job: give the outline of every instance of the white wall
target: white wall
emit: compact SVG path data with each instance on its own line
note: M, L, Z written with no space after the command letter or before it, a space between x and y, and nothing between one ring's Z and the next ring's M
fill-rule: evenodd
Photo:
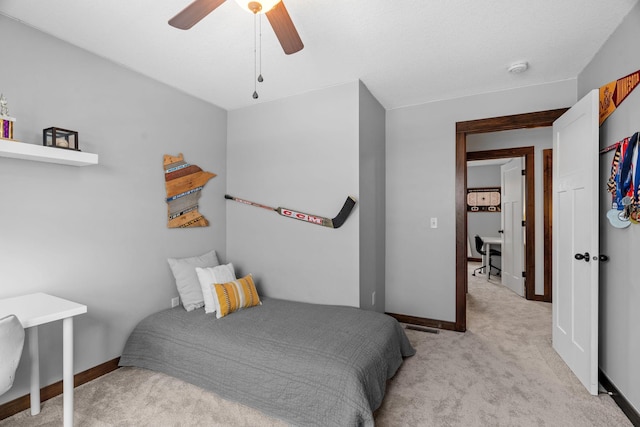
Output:
M455 322L455 126L456 122L553 109L571 106L576 100L576 80L568 80L555 83L454 99L387 111L386 168L387 172L386 289L386 311L450 322ZM437 217L439 226L435 230L429 227L429 217Z
M640 367L637 362L640 351L640 284L637 264L640 251L640 226L632 224L628 229L616 229L609 225L605 215L611 207L611 195L605 190L614 151L600 156L600 179L602 190L600 194L600 253L610 256L610 262L600 264L600 345L599 364L600 368L638 412L640 412ZM583 96L591 90L632 73L640 69L640 59L637 54L637 42L640 38L640 3L634 8L589 64L578 77L579 97ZM600 128L600 148L608 146L640 130L640 88L636 88Z
M215 248L224 260L226 241L225 207L223 196L226 185L226 112L0 15L0 34L4 59L0 68L0 91L7 97L11 115L17 118L15 137L27 143L41 144L43 128L54 126L78 130L81 150L99 154L100 165L77 167L0 158L0 298L36 292L45 292L88 305L88 312L75 319L75 372L79 372L119 356L129 333L142 317L170 306L170 301L177 293L166 258L199 254ZM210 227L185 230L167 229L163 163L163 154L175 154L183 152L185 159L219 175L204 187L200 210L210 221ZM58 323L40 327L41 385L46 386L62 378L62 327ZM25 349L13 388L0 398L0 404L28 394L29 373Z
M544 128L524 129L471 135L467 136L467 152L534 146L534 187L535 209L535 295L544 295L544 194L543 179L544 175L543 150L552 148L553 138L552 127L542 127ZM569 107L571 103L564 106Z
M354 82L331 88L228 112L228 194L274 207L280 206L303 212L329 217L335 217L349 194L359 198L359 82ZM253 273L259 291L266 296L308 302L359 306L359 245L360 209L358 204L341 229L331 229L283 217L273 212L229 201L227 205L227 255L242 274Z
M480 253L476 251L474 235L494 237L500 237L498 231L501 227L501 213L497 212L467 212L467 233L471 246L473 257L481 258ZM472 162L467 162L467 184L468 188L494 187L501 188L501 176L500 165L494 165L474 166ZM491 262L498 267L500 266L500 257Z

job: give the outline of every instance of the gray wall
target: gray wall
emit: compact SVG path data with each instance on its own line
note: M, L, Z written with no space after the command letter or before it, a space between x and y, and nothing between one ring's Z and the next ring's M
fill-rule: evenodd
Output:
M535 232L535 295L544 295L544 220L543 163L542 150L552 148L553 136L552 126L544 128L524 129L473 135L469 135L467 141L467 151L477 151L534 146L534 154ZM572 106L568 104L564 107Z
M10 114L17 118L15 137L26 143L41 144L42 128L54 126L78 130L81 150L99 154L99 166L78 167L0 158L0 298L36 292L45 292L88 305L88 312L75 319L75 372L79 372L119 356L130 331L141 318L168 306L177 292L166 258L199 254L215 248L224 260L226 241L225 207L223 196L226 185L226 112L0 15L0 40L4 40L2 65L0 69L0 90L9 100ZM204 188L200 211L209 219L211 227L185 230L167 229L162 155L181 153L189 160L218 175ZM58 323L40 327L41 385L45 386L62 379L62 326ZM0 398L2 404L28 393L29 370L25 350L13 389Z
M228 112L228 192L232 195L275 207L281 206L303 212L329 217L335 216L349 194L359 198L359 82L355 82ZM259 292L266 296L308 302L359 306L359 243L360 209L358 204L341 229L331 229L283 217L273 212L229 201L227 205L227 251L229 259L244 274L253 272Z
M467 233L471 248L473 257L479 258L482 256L476 251L474 237L474 235L496 237L500 237L498 231L501 227L501 214L498 212L467 212ZM501 171L499 165L472 166L474 162L467 162L467 184L468 188L491 187L501 188ZM497 256L493 264L500 267L500 259Z
M600 253L609 255L611 261L600 264L600 345L599 364L601 369L633 406L640 412L640 366L637 361L640 350L640 287L637 256L640 252L640 226L634 224L625 229L616 229L609 225L605 215L611 207L611 196L605 189L605 183L609 176L614 151L600 156L600 179L602 190L600 196ZM578 90L580 98L591 90L632 73L640 69L640 60L637 54L637 42L640 38L640 4L638 4L578 77ZM640 88L636 88L600 128L600 147L606 147L640 130Z
M334 87L229 112L228 125L228 192L235 196L275 207L281 206L327 217L335 217L348 195L356 196L358 203L344 225L338 229L325 228L281 217L275 213L232 202L227 204L229 258L242 274L254 273L259 291L266 296L309 302L348 305L383 311L385 304L384 270L385 266L385 110L361 81ZM372 292L377 295L372 305Z
M387 111L386 171L387 200L386 255L386 311L451 322L455 320L455 122L567 107L576 102L576 80L569 80L555 83L461 98ZM429 217L438 217L439 226L435 230L429 227Z
M370 92L363 83L360 83L359 92L360 98L359 123L360 129L359 142L360 154L359 158L360 182L359 186L360 192L360 308L371 308L377 311L383 312L385 307L385 154L385 110ZM372 292L375 292L375 305L372 299Z

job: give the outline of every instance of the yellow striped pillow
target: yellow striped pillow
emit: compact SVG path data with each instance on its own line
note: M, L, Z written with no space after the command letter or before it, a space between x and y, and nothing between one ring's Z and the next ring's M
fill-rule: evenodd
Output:
M215 312L218 319L243 308L253 307L261 304L251 273L242 278L223 284L213 284L214 296L218 301L218 310Z

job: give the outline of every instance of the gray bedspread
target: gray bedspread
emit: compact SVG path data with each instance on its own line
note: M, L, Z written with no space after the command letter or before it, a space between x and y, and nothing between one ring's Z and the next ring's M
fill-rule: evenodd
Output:
M129 337L120 360L120 366L134 366L159 371L212 391L227 399L236 401L297 426L374 426L373 411L379 407L383 399L387 380L394 375L405 357L415 354L400 324L394 319L384 314L347 307L309 304L265 298L262 305L242 310L220 319L201 310L187 312L181 308L170 309L153 314L140 322Z

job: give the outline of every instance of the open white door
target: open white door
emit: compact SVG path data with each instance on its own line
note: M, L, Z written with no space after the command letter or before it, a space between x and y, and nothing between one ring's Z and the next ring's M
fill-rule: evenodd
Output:
M553 123L553 259L552 264L553 324L552 337L553 347L592 395L598 394L598 266L599 245L598 204L598 161L599 139L598 110L598 90L593 90Z
M523 222L523 158L518 157L501 166L502 200L502 257L502 284L510 289L520 296L524 298L524 284L522 274L524 261Z

